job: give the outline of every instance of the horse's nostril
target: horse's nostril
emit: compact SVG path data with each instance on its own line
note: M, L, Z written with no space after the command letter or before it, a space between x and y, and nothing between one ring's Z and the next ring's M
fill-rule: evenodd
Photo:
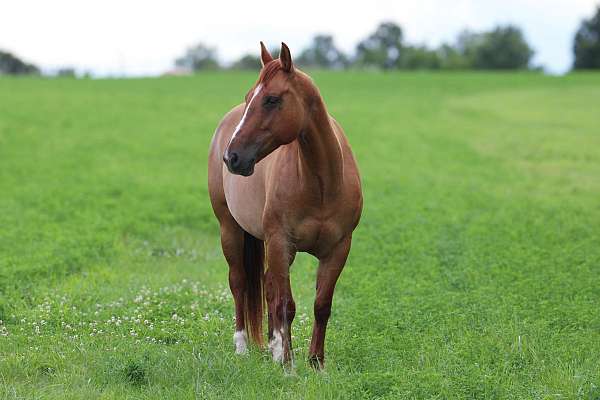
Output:
M239 163L239 158L237 154L237 153L234 152L229 155L229 162L231 166L231 167L235 168Z
M239 155L235 152L226 152L223 156L223 161L227 164L229 168L234 169L238 167L240 162Z

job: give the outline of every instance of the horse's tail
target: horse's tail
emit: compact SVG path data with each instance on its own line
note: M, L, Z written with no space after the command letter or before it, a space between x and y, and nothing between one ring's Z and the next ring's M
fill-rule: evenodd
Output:
M256 343L261 346L263 345L262 329L263 315L263 307L265 300L263 286L265 250L263 241L258 239L244 231L244 250L243 261L246 278L246 287L244 303L244 317L246 330L249 337Z

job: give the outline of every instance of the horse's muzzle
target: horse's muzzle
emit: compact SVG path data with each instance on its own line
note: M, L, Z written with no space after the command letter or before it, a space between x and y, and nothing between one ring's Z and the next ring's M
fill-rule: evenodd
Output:
M231 173L244 176L249 176L253 174L254 170L255 160L257 160L253 157L245 160L243 156L242 158L237 152L232 152L226 151L223 157L224 162Z

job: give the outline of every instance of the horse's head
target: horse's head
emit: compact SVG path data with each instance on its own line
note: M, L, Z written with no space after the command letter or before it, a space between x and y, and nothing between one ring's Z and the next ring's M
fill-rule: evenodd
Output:
M307 76L294 69L289 48L282 42L279 59L274 59L261 41L261 55L262 67L258 80L245 97L245 108L241 119L235 129L223 156L224 161L231 173L248 176L253 173L255 164L282 145L287 144L296 139L305 126L307 105L304 100L307 85L301 85L302 80Z

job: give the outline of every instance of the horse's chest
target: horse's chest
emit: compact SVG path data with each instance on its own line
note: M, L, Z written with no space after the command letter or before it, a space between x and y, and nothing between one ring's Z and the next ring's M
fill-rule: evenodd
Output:
M260 180L254 179L242 178L237 176L229 175L224 181L224 190L227 203L230 212L238 224L247 232L260 239L264 239L262 218L265 202L265 195Z

